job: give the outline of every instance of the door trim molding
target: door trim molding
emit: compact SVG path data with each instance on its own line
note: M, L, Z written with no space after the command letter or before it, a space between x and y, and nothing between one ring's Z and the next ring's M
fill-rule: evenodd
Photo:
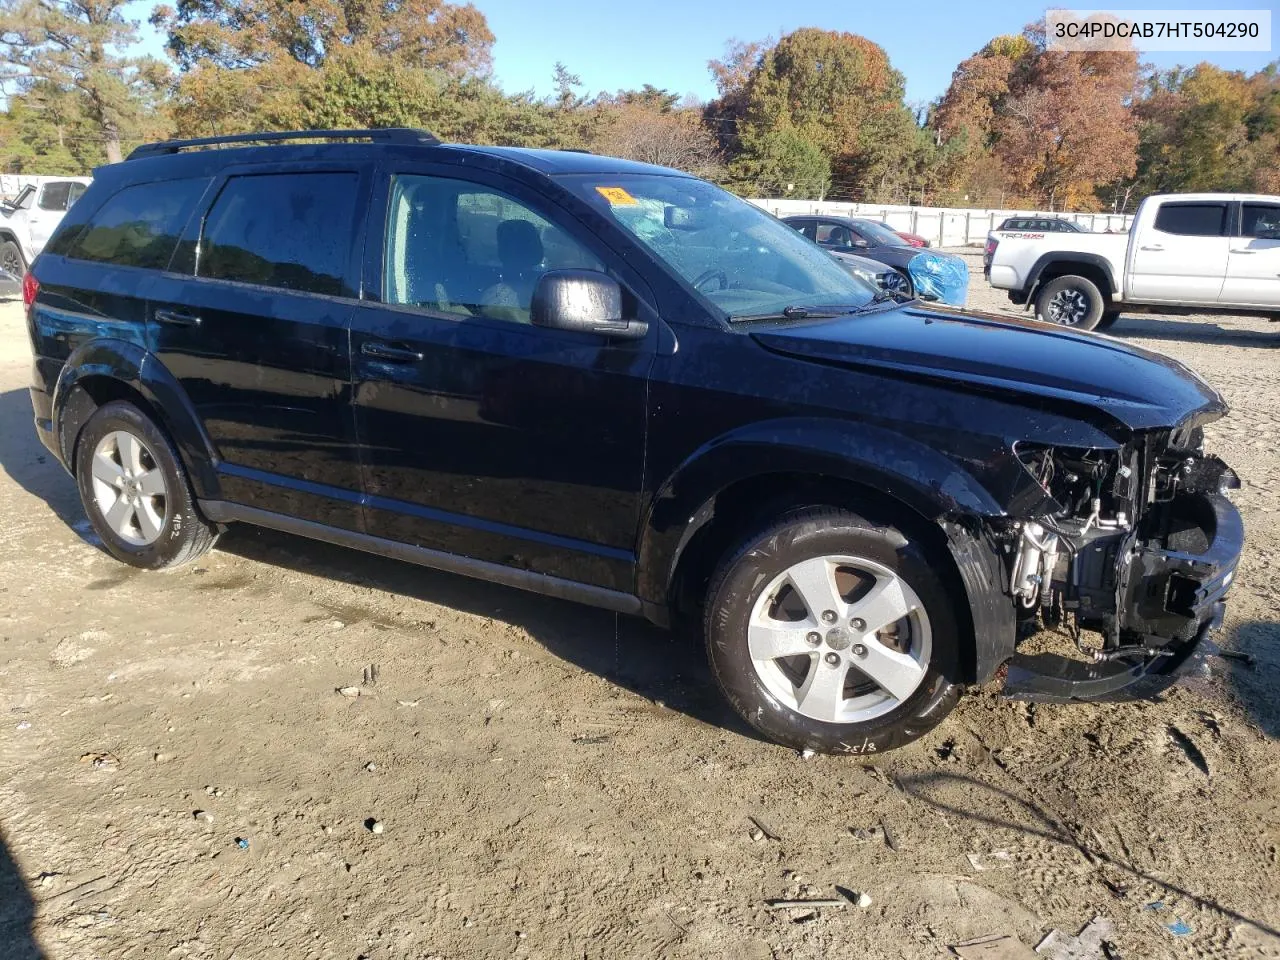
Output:
M201 500L197 503L205 517L215 523L244 522L426 567L632 615L643 615L644 609L640 599L634 595L539 573L404 543L221 500Z

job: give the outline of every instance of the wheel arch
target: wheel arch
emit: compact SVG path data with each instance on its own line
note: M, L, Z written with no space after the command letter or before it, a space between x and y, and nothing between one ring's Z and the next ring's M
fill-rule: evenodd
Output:
M53 391L52 405L54 430L63 463L74 473L76 448L83 426L98 408L114 400L127 400L141 409L172 439L198 497L217 499L216 453L188 397L172 374L141 346L128 341L103 338L87 342L76 349L64 364Z
M991 546L982 542L982 517L1003 515L1003 511L978 484L935 451L900 436L896 445L876 436L878 456L849 457L850 425L810 427L826 440L811 437L809 446L752 443L743 437L717 443L683 465L655 497L640 540L637 591L651 619L680 624L695 616L716 563L752 527L796 506L826 505L847 508L873 521L892 522L925 544L941 565L961 616L961 683L983 679L1014 651L1014 613L1012 605L1000 591L999 560ZM873 452L869 436L862 449ZM865 428L875 435L888 432Z
M1100 255L1083 253L1072 253L1059 255L1047 254L1040 257L1033 266L1028 276L1026 303L1033 303L1041 288L1050 281L1062 276L1075 275L1088 279L1096 285L1104 298L1104 312L1107 304L1111 302L1118 289L1110 262Z

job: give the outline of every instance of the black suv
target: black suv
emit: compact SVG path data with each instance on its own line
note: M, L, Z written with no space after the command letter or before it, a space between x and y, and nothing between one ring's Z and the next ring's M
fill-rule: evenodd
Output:
M906 300L858 279L797 231L713 185L671 170L580 153L442 144L418 130L308 132L158 143L100 171L35 264L24 289L35 361L31 394L39 436L76 478L90 521L111 554L137 567L164 568L195 559L231 521L248 522L671 623L699 623L716 677L733 706L764 735L797 748L863 754L917 738L948 714L964 685L983 682L1011 658L1009 682L1041 698L1102 695L1183 661L1216 621L1242 545L1240 517L1222 493L1234 476L1202 448L1202 426L1227 410L1217 393L1173 360L1089 335ZM1088 654L1016 654L1020 618L1062 625Z

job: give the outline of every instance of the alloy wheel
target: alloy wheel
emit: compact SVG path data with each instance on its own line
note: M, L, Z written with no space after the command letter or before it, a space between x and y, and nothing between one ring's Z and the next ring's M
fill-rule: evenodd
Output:
M1048 304L1049 319L1053 322L1068 326L1077 326L1085 319L1089 311L1088 299L1080 288L1068 287L1056 293L1050 300Z
M771 695L796 712L815 720L844 724L868 721L887 714L913 695L927 675L931 653L931 632L928 616L917 594L896 572L872 560L850 556L822 556L797 563L776 577L755 602L748 625L748 651L757 675Z
M25 272L23 263L20 256L12 246L0 250L0 269L16 277L22 277Z
M167 518L169 499L164 475L153 453L144 441L127 431L120 430L107 433L96 446L91 466L93 494L97 508L111 531L133 546L147 546L159 539Z

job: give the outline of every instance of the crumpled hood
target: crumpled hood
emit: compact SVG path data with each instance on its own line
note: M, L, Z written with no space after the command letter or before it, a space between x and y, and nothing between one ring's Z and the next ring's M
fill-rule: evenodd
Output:
M1199 420L1215 419L1227 411L1227 404L1205 381L1172 358L1103 336L1066 330L1049 324L934 306L909 306L752 332L755 340L771 351L824 363L951 383L961 388L1007 396L1011 400L1038 400L1087 407L1132 430L1173 427L1194 416Z

